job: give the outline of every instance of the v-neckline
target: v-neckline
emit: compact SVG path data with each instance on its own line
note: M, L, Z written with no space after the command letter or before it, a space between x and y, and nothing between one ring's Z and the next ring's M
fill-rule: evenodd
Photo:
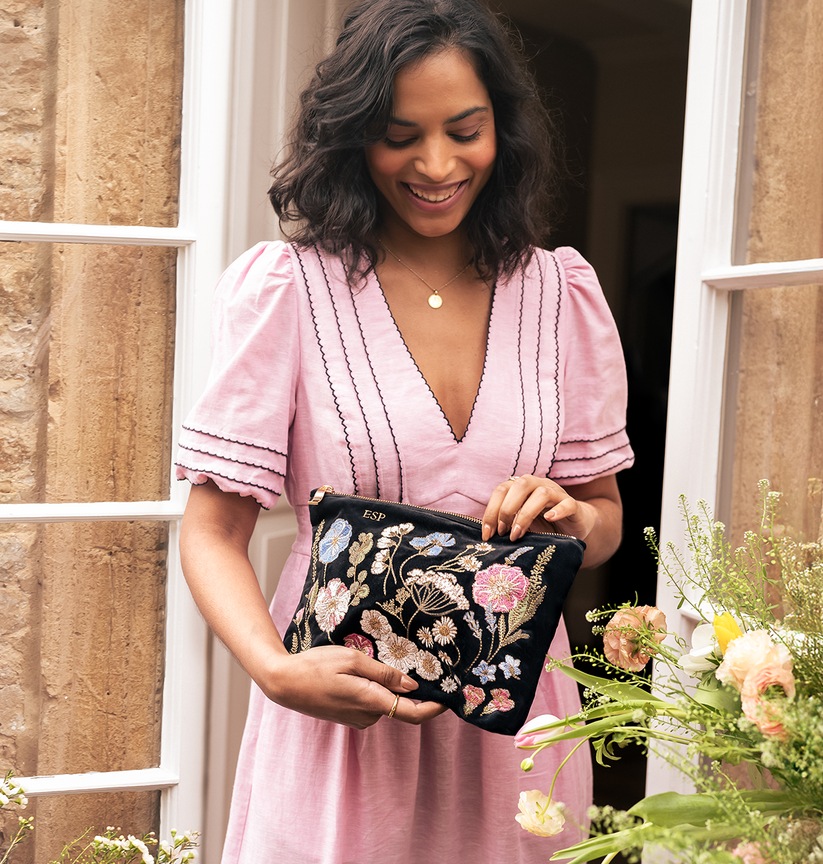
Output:
M418 377L427 390L432 401L442 417L451 436L456 444L462 443L466 438L470 430L486 376L491 346L492 330L497 292L497 286L496 282L491 288L492 294L486 330L483 365L474 396L466 427L462 435L458 437L453 426L429 382L420 368L395 318L384 292L379 277L373 269L370 275L373 279L389 319L408 358L414 367Z

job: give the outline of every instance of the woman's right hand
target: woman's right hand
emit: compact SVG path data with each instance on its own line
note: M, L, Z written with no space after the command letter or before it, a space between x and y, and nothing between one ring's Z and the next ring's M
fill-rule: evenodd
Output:
M341 646L323 646L293 655L288 653L274 625L248 557L248 545L260 508L252 498L223 492L212 482L192 487L182 525L180 547L184 573L194 599L208 624L269 698L286 707L308 715L362 729L390 713L397 694L411 694L418 686L410 677L355 650ZM434 702L416 702L405 696L399 700L392 719L418 724L440 714L446 708Z
M263 689L268 697L279 704L316 718L336 722L357 729L367 728L391 712L397 694L401 695L392 719L418 725L444 712L446 707L435 702L418 702L412 698L418 685L413 679L394 668L371 658L356 650L341 646L319 646L297 654L278 653L266 685Z

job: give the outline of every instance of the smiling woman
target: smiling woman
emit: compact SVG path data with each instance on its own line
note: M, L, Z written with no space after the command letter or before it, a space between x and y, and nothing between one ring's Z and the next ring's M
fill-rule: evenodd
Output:
M392 630L389 603L363 621L364 638L288 653L280 637L296 610L313 548L307 503L311 489L325 483L347 493L466 514L482 521L466 571L473 574L492 535L555 530L586 541L586 566L609 557L619 540L621 507L614 474L634 460L625 432L625 373L617 333L593 271L574 250L542 251L551 136L534 88L496 18L475 0L365 0L350 13L335 47L303 94L287 160L275 167L270 198L293 242L260 244L229 267L217 290L211 384L183 426L177 473L194 483L180 536L183 565L192 593L207 620L255 681L239 763L224 863L407 864L447 860L475 864L537 864L551 851L517 825L513 805L525 784L546 784L560 760L570 757L557 792L568 808L566 843L583 829L591 797L589 758L562 747L524 782L508 740L462 722L490 684L489 713L512 710L504 678L521 675L518 659L462 658L465 680L445 674L444 654L461 626L481 628L478 618L442 608L418 652L406 633L379 640L377 651L366 637ZM392 539L356 532L342 519L330 525L316 553L322 563L346 555L348 574L331 580L316 599L315 616L328 634L356 602L365 545L377 547L370 573L385 572ZM296 511L299 533L270 609L266 608L246 551L260 506L271 507L284 490ZM492 616L505 613L528 588L516 567L479 575L476 601ZM562 675L544 674L532 710L535 714L579 711L576 684ZM448 535L435 531L411 543L432 565L448 557ZM569 654L562 622L551 646L555 657ZM413 672L431 685L423 702Z
M364 150L369 173L379 193L381 215L383 219L382 239L388 244L407 229L426 237L435 237L450 233L459 227L492 173L496 152L494 113L488 93L467 56L457 49L449 49L428 57L403 70L395 77L393 111L386 138Z

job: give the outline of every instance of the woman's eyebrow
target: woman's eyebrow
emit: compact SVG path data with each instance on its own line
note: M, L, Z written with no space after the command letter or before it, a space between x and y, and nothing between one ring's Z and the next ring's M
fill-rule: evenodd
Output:
M477 106L466 110L444 121L444 125L458 122L477 113L484 112L488 112L488 107L484 106ZM405 127L415 127L420 125L412 121L397 117L392 116L388 119L390 124Z

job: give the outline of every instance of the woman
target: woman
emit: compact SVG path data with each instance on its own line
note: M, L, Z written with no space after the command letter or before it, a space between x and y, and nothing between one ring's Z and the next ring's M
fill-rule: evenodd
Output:
M524 776L510 739L478 731L435 703L414 701L414 680L348 647L329 646L290 656L279 638L298 604L312 539L306 506L310 489L328 483L336 490L482 516L484 537L553 528L586 540L585 567L604 561L619 543L621 509L614 473L633 461L624 428L625 378L616 331L592 270L573 250L539 251L544 208L546 128L532 85L510 50L498 22L474 0L367 0L350 13L334 50L303 95L289 159L276 168L270 196L281 221L298 221L292 244L262 243L236 261L221 279L215 307L214 363L207 390L184 426L177 474L194 483L183 524L180 552L192 593L210 625L255 680L223 861L412 864L416 862L536 862L580 836L574 826L553 841L530 836L514 820L519 789L547 788L565 749ZM270 507L283 489L296 510L299 533L269 612L245 552L260 506ZM580 751L563 772L554 797L567 804L569 823L583 824L590 797L590 757ZM576 687L563 676L545 674L531 714L577 711ZM555 657L569 652L562 624L551 649Z

